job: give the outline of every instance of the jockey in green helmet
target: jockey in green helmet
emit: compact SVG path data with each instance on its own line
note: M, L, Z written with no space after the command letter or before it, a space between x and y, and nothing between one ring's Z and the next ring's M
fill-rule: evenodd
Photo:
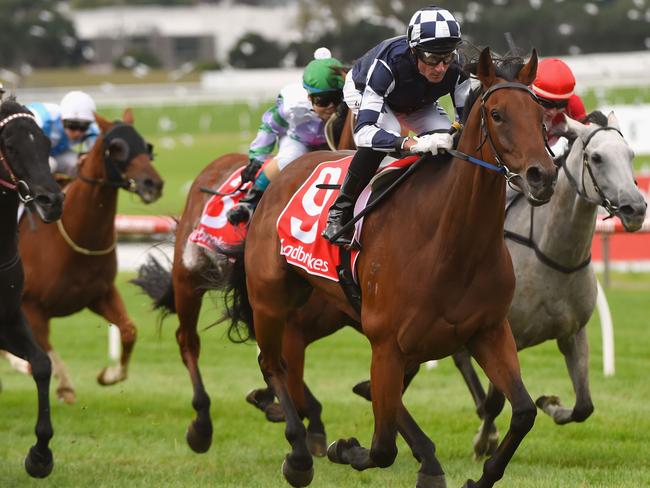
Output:
M253 185L244 197L228 213L228 220L235 225L249 220L264 191L274 177L295 159L309 151L326 148L325 123L333 114L343 98L342 90L344 82L342 74L343 66L326 48L318 48L314 54L315 58L308 64L303 73L302 84L293 84L286 86L280 91L275 104L264 113L257 135L249 147L249 163L242 172L242 181L254 181ZM276 144L279 144L278 152L265 166L262 172L257 174L263 163L271 156Z

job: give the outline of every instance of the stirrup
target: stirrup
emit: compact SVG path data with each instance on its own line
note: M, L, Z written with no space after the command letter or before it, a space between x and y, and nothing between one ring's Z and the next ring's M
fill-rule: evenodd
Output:
M236 226L240 224L244 224L250 221L253 213L253 208L250 204L240 202L228 211L226 215L228 222L232 225Z

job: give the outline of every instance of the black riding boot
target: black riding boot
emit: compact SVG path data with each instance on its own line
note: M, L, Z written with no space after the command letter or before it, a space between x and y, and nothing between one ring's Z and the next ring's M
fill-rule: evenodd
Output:
M245 196L240 199L238 203L227 212L227 219L230 224L237 225L241 223L245 223L249 221L263 194L264 190L255 185L253 185L248 191Z
M352 159L344 181L339 191L338 197L329 209L327 225L321 236L336 245L350 245L353 233L353 227L343 235L335 236L353 217L354 205L361 192L373 177L379 165L386 154L369 148L359 148Z

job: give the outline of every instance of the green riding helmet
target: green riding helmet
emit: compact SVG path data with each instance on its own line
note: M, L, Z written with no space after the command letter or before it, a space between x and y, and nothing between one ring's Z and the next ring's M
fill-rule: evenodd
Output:
M303 86L310 95L331 91L335 91L342 90L344 83L343 77L336 68L343 68L341 62L335 58L327 58L325 59L314 59L308 64L303 73Z

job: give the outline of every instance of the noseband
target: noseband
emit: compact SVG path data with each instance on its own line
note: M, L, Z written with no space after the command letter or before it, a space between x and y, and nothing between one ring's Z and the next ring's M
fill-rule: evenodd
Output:
M20 200L24 204L30 204L34 199L31 190L26 180L18 179L12 170L5 157L1 149L0 150L0 161L7 172L9 176L10 181L0 178L0 185L16 192ZM8 123L19 118L27 118L32 119L36 124L36 119L32 114L24 113L16 113L6 117L0 121L0 133Z
M590 203L601 206L608 212L608 219L613 217L619 211L619 207L613 204L610 199L606 197L596 179L589 161L589 156L587 152L587 146L597 132L604 131L615 131L620 134L623 139L624 137L620 130L614 127L599 127L591 132L587 138L583 143L583 161L581 176L581 188L576 180L571 174L566 166L566 157L562 162L562 166L571 184L579 196ZM585 168L589 176L592 184L600 200L589 197L586 193L585 188Z

